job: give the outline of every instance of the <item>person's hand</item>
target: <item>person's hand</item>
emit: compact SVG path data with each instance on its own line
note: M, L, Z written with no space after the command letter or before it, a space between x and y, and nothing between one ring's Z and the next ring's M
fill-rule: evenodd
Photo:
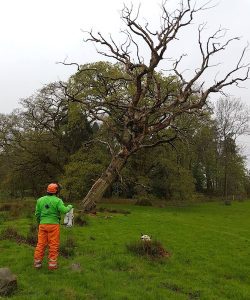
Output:
M68 205L67 207L71 210L73 207L73 205Z

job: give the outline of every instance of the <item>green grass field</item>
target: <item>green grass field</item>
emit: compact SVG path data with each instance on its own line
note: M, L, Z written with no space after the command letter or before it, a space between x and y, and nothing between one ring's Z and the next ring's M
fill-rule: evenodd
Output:
M7 240L0 241L0 267L8 266L18 277L18 290L11 298L28 300L35 299L99 299L103 300L124 299L194 299L221 300L225 299L246 300L250 298L250 202L236 202L229 206L225 206L220 203L211 203L195 205L188 207L164 208L140 207L132 205L105 205L110 207L129 210L131 214L110 214L114 217L106 218L107 213L100 213L95 217L89 217L89 225L84 227L65 228L61 226L61 238L62 242L71 234L77 242L77 247L75 256L69 259L59 257L59 269L53 272L47 270L46 259L41 270L34 270L32 266L33 260L33 247L25 245L19 245L14 242ZM140 233L148 234L162 243L166 250L171 253L171 257L159 261L134 255L128 252L126 244L132 241L140 240ZM20 232L24 233L28 230L31 218L15 218L3 221L3 213L1 213L0 230L8 226L15 226ZM72 263L79 263L81 267L80 271L71 269Z

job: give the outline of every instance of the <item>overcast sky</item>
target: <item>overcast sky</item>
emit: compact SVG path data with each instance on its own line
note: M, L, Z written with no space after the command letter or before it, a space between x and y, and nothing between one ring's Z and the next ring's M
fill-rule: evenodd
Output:
M79 0L1 0L0 4L0 85L1 89L0 102L0 113L10 113L13 109L18 107L18 101L33 94L37 89L41 88L44 84L58 80L66 80L76 69L55 63L61 61L76 62L80 64L105 59L97 55L94 47L83 42L83 30L88 30L92 28L105 34L111 33L118 41L120 37L120 30L124 25L120 19L120 12L124 3L133 4L136 8L141 2L141 14L156 29L160 14L159 5L162 1L154 0L134 0L130 1L122 0L93 0L89 1ZM236 61L240 54L241 50L250 40L250 0L214 0L212 4L217 4L216 7L201 13L190 27L183 31L179 43L171 49L172 53L188 53L185 68L194 68L199 58L194 47L197 46L197 25L203 22L207 22L206 26L208 34L212 32L221 25L229 30L228 37L241 36L241 41L232 45L217 62L223 62L220 69L211 74L210 80L219 71L223 72L228 67L234 67ZM244 89L229 88L227 92L241 99L249 105L250 87L250 80L244 83ZM250 136L241 139L241 144L245 147L244 154L249 156L248 164L250 168ZM170 0L169 6L180 1ZM250 54L247 53L246 61L250 63ZM199 6L204 0L196 0Z

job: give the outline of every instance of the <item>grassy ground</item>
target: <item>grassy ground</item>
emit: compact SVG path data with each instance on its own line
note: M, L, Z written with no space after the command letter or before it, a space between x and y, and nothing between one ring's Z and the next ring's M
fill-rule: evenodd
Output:
M226 299L245 300L250 299L250 202L242 202L227 206L217 203L211 203L179 208L163 208L142 207L112 204L112 208L125 209L131 211L129 215L117 214L110 214L114 217L106 218L107 212L100 213L95 217L89 217L89 225L84 227L61 228L62 243L70 234L76 239L77 243L76 255L70 259L59 257L60 268L52 273L47 270L46 262L41 270L32 269L33 250L32 246L20 245L7 240L0 241L0 267L8 266L18 277L18 291L11 299L42 299L105 299L109 300L118 299L158 299L194 299L221 300ZM126 244L140 239L141 233L150 235L161 242L167 250L171 253L171 257L160 261L153 260L143 257L139 257L128 252ZM28 229L31 218L15 218L5 221L1 212L0 223L0 230L9 225L15 226L20 232L25 233ZM80 269L72 270L71 263L80 264Z

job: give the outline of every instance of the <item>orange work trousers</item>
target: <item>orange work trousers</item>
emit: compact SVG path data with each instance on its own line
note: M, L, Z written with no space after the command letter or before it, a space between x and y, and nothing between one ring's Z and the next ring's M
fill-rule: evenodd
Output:
M59 253L60 233L60 225L58 224L40 224L39 226L38 239L37 245L35 249L34 258L35 262L39 262L41 263L43 259L45 250L48 244L49 250L49 255L48 253L49 263L49 268L57 268L57 258Z

